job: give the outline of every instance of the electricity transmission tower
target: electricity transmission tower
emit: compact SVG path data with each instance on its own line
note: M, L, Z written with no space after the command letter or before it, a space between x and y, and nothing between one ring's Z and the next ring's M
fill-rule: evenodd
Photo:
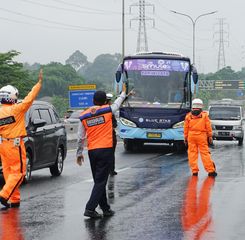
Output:
M228 27L228 24L224 22L224 18L220 18L218 19L219 23L219 30L214 33L216 36L217 34L219 39L214 42L218 42L219 47L218 50L218 67L217 69L219 70L225 67L226 66L225 59L225 48L224 46L226 42L228 46L229 45L228 36L229 38L228 32L224 29Z
M130 5L130 14L131 12L131 8L134 7L139 7L139 16L130 20L130 28L131 26L131 22L135 20L139 22L138 29L137 45L136 52L147 52L148 50L148 45L146 27L146 21L152 21L153 25L153 27L155 26L155 22L153 18L150 18L145 15L145 8L148 7L152 7L153 14L155 9L153 4L147 3L146 4L145 0L139 0L139 2L134 4Z

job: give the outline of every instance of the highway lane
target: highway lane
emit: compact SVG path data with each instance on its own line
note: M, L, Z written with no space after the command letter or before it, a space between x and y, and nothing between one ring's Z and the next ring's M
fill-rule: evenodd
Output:
M116 157L116 167L119 173L117 176L108 178L108 195L111 206L116 212L115 217L95 221L86 219L83 215L84 208L92 187L92 181L90 168L87 158L84 166L80 167L75 164L75 150L70 150L66 159L64 171L61 177L56 178L50 177L48 169L44 170L33 172L33 178L31 183L21 187L23 201L20 209L16 215L17 223L13 228L27 239L170 239L190 239L194 236L198 239L242 239L245 233L243 226L245 218L245 206L244 202L245 196L244 160L245 148L229 142L215 142L215 148L211 150L219 176L215 179L208 178L200 162L200 173L198 178L191 177L186 154L175 154L169 146L154 146L138 153L125 153L121 142L118 146ZM11 209L0 215L2 227L8 221L8 217L12 214Z

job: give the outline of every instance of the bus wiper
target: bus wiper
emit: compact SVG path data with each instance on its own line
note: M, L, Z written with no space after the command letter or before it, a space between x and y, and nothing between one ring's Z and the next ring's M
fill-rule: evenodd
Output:
M180 106L179 111L181 110L186 99L186 90L187 80L188 72L186 72L184 81L183 96L182 101Z
M240 117L228 117L232 120L240 120Z

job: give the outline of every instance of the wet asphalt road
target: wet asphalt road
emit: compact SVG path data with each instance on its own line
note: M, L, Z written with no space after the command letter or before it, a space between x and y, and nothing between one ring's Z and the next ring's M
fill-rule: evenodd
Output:
M69 150L65 164L64 171L61 177L55 178L51 177L48 169L33 172L33 179L30 183L21 187L21 191L23 200L20 209L11 209L0 212L0 239L17 239L68 240L79 239L90 240L139 239L143 240L154 239L177 239L245 239L244 223L245 219L245 192L244 161L245 147L237 146L236 142L215 142L215 148L211 150L219 176L215 179L208 177L200 162L199 164L200 170L199 177L191 177L187 161L187 156L183 154L174 154L170 146L152 146L139 153L125 153L122 144L118 144L116 159L117 176L108 178L108 195L112 210L116 210L116 216L99 220L90 220L83 216L84 208L93 184L88 160L86 157L84 166L80 167L75 164L75 150Z

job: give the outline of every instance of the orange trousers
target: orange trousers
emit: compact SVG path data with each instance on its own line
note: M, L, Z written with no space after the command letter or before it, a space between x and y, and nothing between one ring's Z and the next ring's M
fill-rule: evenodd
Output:
M208 145L207 134L205 133L201 133L203 134L194 135L196 134L189 134L188 137L188 155L189 165L193 174L199 171L198 164L198 151L200 151L201 159L204 167L207 172L212 172L216 171L214 162L213 161L211 158L211 156Z
M25 175L26 169L26 152L23 140L20 141L20 146L14 146L14 144L13 140L3 140L1 144L0 145L0 157L1 157L3 173L5 181L5 184L0 192L0 196L8 200L12 203L16 203L20 202L20 194L19 187L23 180Z

